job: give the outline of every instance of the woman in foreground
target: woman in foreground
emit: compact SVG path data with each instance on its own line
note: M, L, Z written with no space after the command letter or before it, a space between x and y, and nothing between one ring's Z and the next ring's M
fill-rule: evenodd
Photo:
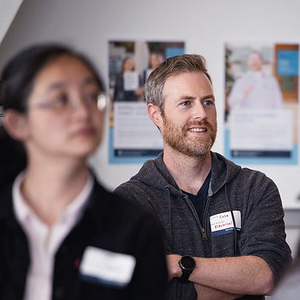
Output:
M83 56L66 47L59 45L37 45L29 48L16 55L5 67L1 76L0 91L0 104L3 110L3 126L12 138L22 143L27 155L27 166L10 185L0 191L0 299L48 300L53 299L82 299L86 300L109 299L163 299L167 282L167 273L160 229L154 220L137 207L105 190L97 181L88 164L88 158L98 147L102 139L105 113L105 93L103 84L91 63Z

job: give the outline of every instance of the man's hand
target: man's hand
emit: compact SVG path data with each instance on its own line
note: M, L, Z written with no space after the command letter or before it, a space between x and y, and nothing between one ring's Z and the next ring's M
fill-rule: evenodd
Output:
M169 254L171 255L167 255L167 264L168 268L169 280L171 280L175 277L181 277L182 273L182 271L178 263L181 258L181 255L173 254Z

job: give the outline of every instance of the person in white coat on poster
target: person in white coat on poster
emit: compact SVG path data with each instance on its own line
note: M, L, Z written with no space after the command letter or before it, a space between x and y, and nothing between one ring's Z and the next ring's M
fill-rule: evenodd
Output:
M230 109L253 109L257 110L266 109L282 109L282 96L279 84L273 75L267 73L262 70L263 64L263 60L261 54L256 51L250 53L247 61L248 71L239 78L236 81L228 98L228 102Z

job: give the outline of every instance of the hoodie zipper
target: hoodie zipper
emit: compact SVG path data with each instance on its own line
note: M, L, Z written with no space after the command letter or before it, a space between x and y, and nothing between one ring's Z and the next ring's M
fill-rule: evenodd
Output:
M204 241L204 245L205 257L211 257L211 251L209 246L207 234L205 230L205 226L208 213L208 208L210 204L212 197L208 195L206 203L204 210L203 217L203 231L202 235L206 236L205 237Z
M201 232L203 241L206 241L207 239L207 237L205 229L201 226Z
M194 216L196 220L201 233L202 239L204 243L204 251L205 257L210 257L210 252L209 248L207 235L206 233L205 226L202 226L198 215L194 206L192 202L186 194L184 198L187 200L188 204L188 205L192 211L193 215ZM203 224L205 224L205 220L206 220L205 216L207 212L208 208L208 205L211 199L211 197L207 197L207 202L205 206L204 213Z

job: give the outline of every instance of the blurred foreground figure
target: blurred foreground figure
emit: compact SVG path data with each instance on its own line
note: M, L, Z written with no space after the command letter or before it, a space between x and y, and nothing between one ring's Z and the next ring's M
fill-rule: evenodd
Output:
M0 198L0 300L43 300L58 299L69 300L126 299L131 300L152 299L164 299L167 280L167 271L164 251L160 228L155 219L139 207L105 190L97 181L88 163L89 156L96 150L102 139L105 113L105 93L103 84L91 63L83 56L68 48L58 45L38 45L22 51L7 64L1 76L0 103L3 109L3 125L11 137L22 143L27 155L27 166L12 183L1 189Z

